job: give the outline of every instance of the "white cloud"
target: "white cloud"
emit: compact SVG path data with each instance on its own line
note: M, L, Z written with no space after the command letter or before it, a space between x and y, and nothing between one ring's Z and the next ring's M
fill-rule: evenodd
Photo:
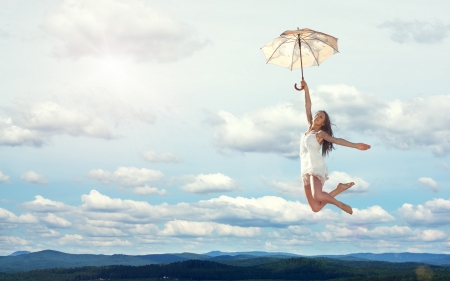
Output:
M421 184L429 189L434 192L438 192L440 189L440 188L437 182L431 178L426 177L422 177L417 180L421 183Z
M34 216L30 214L23 214L18 217L14 214L2 208L0 208L0 222L3 222L13 224L30 224L37 223L38 219Z
M38 133L38 131L34 131L22 128L13 124L11 118L4 119L0 118L0 145L13 146L25 145L34 146L41 146L48 141L45 136Z
M179 157L170 153L166 153L158 154L156 152L152 151L148 151L144 153L143 154L144 159L150 162L154 162L171 163L179 163L180 161Z
M227 236L250 237L256 236L261 234L260 228L256 227L242 227L216 223L209 222L205 222L185 221L178 220L174 221L171 221L165 224L165 228L161 232L161 234L171 236L210 236L214 234L214 233L220 236Z
M94 169L90 171L89 172L87 176L89 178L95 180L100 183L104 184L108 184L112 182L113 180L113 175L111 172L105 171L101 169Z
M71 226L73 224L71 223L65 219L55 215L56 214L50 213L45 216L46 217L41 217L40 220L44 222L48 227L53 228L67 228Z
M197 38L194 30L186 24L177 22L161 12L149 7L143 2L132 0L125 1L115 0L80 1L66 0L53 11L48 14L42 25L44 29L58 40L53 49L53 54L58 57L70 57L74 58L87 57L104 57L109 56L130 57L138 61L165 62L174 61L189 56L206 45Z
M91 170L88 174L88 178L95 180L103 184L108 184L114 182L121 186L126 187L138 187L146 183L153 182L161 180L164 176L162 172L154 170L143 168L140 169L135 167L120 167L113 173L99 169L95 169Z
M53 229L47 228L48 227L41 225L43 224L40 224L27 228L27 233L30 235L36 235L36 234L42 237L51 238L60 237L61 235L60 233Z
M438 198L427 202L423 205L420 204L416 206L407 203L403 204L401 208L398 209L398 213L400 217L407 223L411 225L429 225L433 226L440 225L446 225L450 224L450 200Z
M437 43L443 41L448 35L449 29L450 31L450 26L444 24L440 21L436 19L429 21L406 21L398 19L393 21L389 21L385 22L378 27L390 29L392 33L391 38L394 42L401 43L415 42L419 43L430 44Z
M164 176L162 172L156 170L152 170L144 168L139 169L135 167L119 167L114 173L114 178L117 183L122 186L138 186L148 182L152 182L161 180Z
M109 238L105 237L97 238L86 238L81 235L77 234L67 234L57 240L60 245L71 245L82 246L101 247L124 246L131 246L132 244L127 240L122 240L115 238Z
M395 221L395 218L386 211L379 206L376 205L360 210L356 208L353 208L353 215L350 217L346 216L344 221L352 225L356 225L376 223L385 222L390 222Z
M88 225L79 225L78 230L78 231L82 232L87 235L93 237L122 237L127 236L129 235L125 232L127 229L125 226L119 226L119 228L107 227L100 227L87 224ZM120 227L124 228L120 230Z
M34 146L41 146L47 143L52 136L65 134L73 136L84 136L96 138L111 139L113 136L105 122L97 117L89 117L73 109L66 108L54 102L40 102L29 105L25 104L18 105L14 108L6 108L5 113L10 117L4 118L0 118L0 145L15 146L25 145Z
M301 179L301 178L296 180L292 182L278 182L273 180L271 181L266 180L265 177L261 176L260 177L264 182L265 184L274 188L277 194L292 196L304 196L303 183Z
M220 192L229 192L239 190L239 183L231 178L225 175L220 173L214 174L201 174L195 177L192 182L188 184L181 187L182 190L193 193L204 194Z
M439 230L427 229L429 230L412 229L406 226L383 226L375 227L371 229L363 226L357 227L339 227L332 225L327 225L326 227L327 231L321 233L320 236L332 240L336 238L348 238L369 239L373 239L392 242L397 241L407 241L411 242L416 241L427 242L442 241L447 239L448 235Z
M386 145L401 149L408 150L418 147L427 147L437 156L444 156L450 154L450 128L440 125L450 123L450 115L446 114L447 110L450 106L450 95L439 95L422 98L415 98L405 101L396 100L386 101L374 95L361 92L353 87L345 85L332 85L330 86L319 86L317 91L313 92L312 98L313 110L326 109L330 116L332 122L341 129L377 137ZM298 100L294 102L280 104L276 106L261 109L245 114L241 117L237 117L230 113L221 110L214 116L209 116L209 122L215 129L213 136L215 144L219 151L234 150L241 152L251 152L274 153L287 157L298 157L300 135L307 129L303 100Z
M432 241L440 241L444 240L448 238L448 235L442 231L433 229L429 230L426 230L421 233L420 238L421 240L429 242Z
M369 183L358 177L353 177L344 172L340 172L334 171L329 176L329 180L326 181L324 187L324 191L330 192L332 190L336 188L339 183L346 183L353 182L356 184L344 192L339 195L340 196L352 195L361 194L368 192Z
M29 244L30 242L26 240L19 237L11 236L0 236L0 242L1 248L9 248L12 246L24 246Z
M215 127L215 131L213 136L215 145L219 152L224 152L228 149L244 152L252 152L277 153L287 157L297 157L300 132L300 127L306 127L306 118L301 119L301 113L289 103L283 103L276 106L261 109L253 112L247 113L240 117L235 116L231 113L221 110L215 115L209 116L208 123Z
M115 212L119 211L123 213L123 212L128 211L133 211L138 214L145 212L149 212L149 214L153 215L155 210L153 209L151 205L146 202L141 202L130 200L123 200L118 198L114 198L114 199L102 194L95 190L91 190L88 195L85 194L81 196L83 203L82 208L85 210L95 212Z
M35 184L44 185L48 184L48 181L44 175L40 175L35 172L30 170L31 171L29 171L22 173L21 178L23 180L27 182Z
M64 212L69 211L73 209L74 208L70 206L63 203L64 202L53 201L49 199L43 198L42 196L38 195L36 197L35 195L35 200L27 202L20 204L20 206L28 211L36 212L40 213L57 212Z
M0 170L0 183L5 183L9 182L10 177L6 175L4 175Z
M137 195L141 195L142 196L155 194L158 195L166 195L166 190L164 189L159 190L159 189L155 187L151 187L146 186L142 187L136 187L132 189L132 192Z

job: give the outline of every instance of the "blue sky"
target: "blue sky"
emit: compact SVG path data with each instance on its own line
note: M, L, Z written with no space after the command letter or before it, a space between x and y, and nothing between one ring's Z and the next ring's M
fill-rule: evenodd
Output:
M450 253L450 95L447 75L450 69L448 4L438 1L363 1L285 1L275 4L268 1L44 1L0 1L0 201L0 256L19 250L35 251L49 249L71 253L134 254L175 252L242 251L283 251L306 255L363 252L417 252ZM294 91L293 84L299 82L300 72L266 64L260 48L283 32L297 27L314 29L339 38L339 53L326 60L320 67L304 68L305 78L310 85L313 110L326 109L336 126L335 135L352 141L370 143L373 149L363 152L339 146L326 160L331 175L324 189L331 189L339 182L355 181L357 185L338 198L355 208L351 217L332 205L314 214L306 203L300 178L299 137L306 129L302 92Z

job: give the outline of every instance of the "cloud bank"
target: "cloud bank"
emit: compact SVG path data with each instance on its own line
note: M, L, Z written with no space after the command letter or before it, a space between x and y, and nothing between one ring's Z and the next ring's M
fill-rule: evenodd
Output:
M330 115L332 122L345 131L359 133L377 137L387 146L405 150L426 147L436 156L445 156L450 154L450 127L440 125L450 123L450 115L446 114L447 110L450 106L450 95L437 95L424 98L415 98L404 101L397 100L385 101L377 96L359 91L355 88L347 85L332 85L328 86L319 86L317 90L312 92L312 98L313 110L325 109ZM298 157L300 136L307 128L303 100L297 100L292 102L264 108L237 116L223 110L208 117L208 122L214 128L213 141L218 151L222 152L226 151L275 153L285 157L294 158Z
M19 237L9 236L0 241L1 246L8 241L17 246L27 245L33 248L39 239L52 238L46 242L63 246L77 246L85 251L94 246L102 248L111 247L138 247L150 244L172 243L179 246L188 244L207 245L216 241L235 241L234 238L244 239L239 241L248 245L263 245L269 238L272 243L265 248L276 247L287 250L294 246L314 245L319 242L323 245L341 243L345 244L356 241L356 246L366 249L375 247L381 249L392 247L400 248L403 242L409 245L426 242L433 243L447 243L449 237L444 230L411 227L412 222L420 224L449 223L447 211L449 202L442 199L426 202L424 206L403 205L398 211L401 217L409 220L407 226L396 225L396 219L380 206L370 206L364 209L355 208L352 217L332 207L324 209L321 213L313 213L306 203L286 200L275 196L267 196L256 198L222 196L196 202L153 205L145 201L138 201L127 199L113 198L92 189L89 194L83 194L81 198L82 204L78 206L72 206L37 195L34 200L22 203L19 207L26 212L19 216L0 208L0 227L26 228L32 231L33 239L29 241ZM423 221L424 215L428 210L428 215L440 215L438 219ZM324 225L323 230L313 230L313 225ZM365 245L374 241L381 244ZM390 226L385 223L395 223ZM41 240L39 247L43 245Z
M76 59L83 57L129 57L140 62L154 62L158 63L175 61L191 55L206 45L205 41L198 39L195 30L186 24L178 22L167 15L148 6L144 2L133 0L124 1L118 0L79 1L71 0L65 0L56 9L48 14L42 25L43 29L57 40L53 48L53 54L58 57L68 57Z
M378 27L388 29L392 32L390 37L394 42L401 43L405 43L414 42L424 44L431 44L440 42L444 40L448 35L450 28L450 26L444 24L440 21L436 19L428 21L406 21L398 19L392 21L386 21Z
M8 117L0 117L0 145L11 146L20 146L25 145L38 147L48 143L53 136L58 135L83 136L95 138L110 139L115 138L104 121L96 117L88 116L78 111L64 107L54 102L38 102L31 104L21 104L13 108L7 108L3 111Z

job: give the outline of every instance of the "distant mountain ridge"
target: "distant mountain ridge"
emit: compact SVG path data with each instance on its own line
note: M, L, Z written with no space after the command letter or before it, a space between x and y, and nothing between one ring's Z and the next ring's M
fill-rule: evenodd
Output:
M8 256L16 256L26 254L32 253L28 251L17 251L13 253Z
M187 253L175 253L140 255L124 255L120 254L110 255L78 254L71 254L50 250L35 252L18 251L8 256L0 256L0 272L9 273L20 272L37 269L77 267L88 266L125 265L134 266L138 266L156 264L164 264L194 260L211 261L234 266L252 266L265 264L291 258L298 258L302 257L311 258L327 258L349 262L366 261L376 261L396 263L403 262L413 262L441 266L450 266L450 255L442 254L416 253L383 253L379 254L367 253L359 253L344 255L332 255L302 256L290 253L253 251L247 252L228 252L214 251L203 254Z

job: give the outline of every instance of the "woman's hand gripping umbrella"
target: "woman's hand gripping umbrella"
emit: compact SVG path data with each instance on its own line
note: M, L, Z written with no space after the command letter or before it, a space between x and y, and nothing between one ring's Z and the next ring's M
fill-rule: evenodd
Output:
M302 80L304 80L303 73L303 67L319 65L326 59L332 55L338 52L337 38L324 33L305 28L306 29L289 30L284 32L278 37L268 43L263 47L261 49L265 56L267 63L274 64L289 68L291 70L301 68ZM295 83L295 89L299 91L303 90L303 87L299 89Z

